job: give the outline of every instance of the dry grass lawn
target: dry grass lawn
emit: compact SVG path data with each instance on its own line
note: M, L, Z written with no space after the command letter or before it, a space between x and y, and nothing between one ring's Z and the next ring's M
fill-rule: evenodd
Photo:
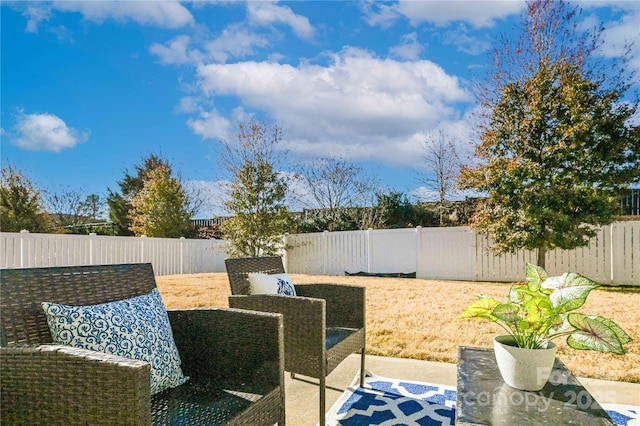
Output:
M456 363L457 359L457 349L459 345L492 347L491 338L502 331L499 326L485 322L455 320L466 306L475 299L474 294L482 293L503 301L510 285L505 283L483 283L414 279L292 275L295 284L327 282L365 286L367 290L367 352L376 355ZM567 347L565 341L555 341L559 344L558 357L578 376L627 382L640 383L640 291L593 290L586 303L579 311L589 314L605 316L617 322L634 340L626 346L627 354L622 356L586 351L577 351ZM228 307L229 286L226 273L183 275L157 277L158 287L168 308L200 307Z

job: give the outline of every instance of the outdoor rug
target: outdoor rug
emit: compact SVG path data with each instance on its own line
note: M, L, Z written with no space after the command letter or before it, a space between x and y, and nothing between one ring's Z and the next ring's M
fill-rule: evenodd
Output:
M600 405L608 414L617 425L630 426L640 426L640 406L636 406L616 404L606 404L604 403Z
M349 387L340 397L329 411L327 415L327 425L339 425L343 426L368 425L392 426L403 425L411 426L418 425L455 425L455 415L456 387L405 380L385 378L374 375L366 370L365 377L365 388L359 388L359 373Z
M381 377L365 371L365 388L359 387L359 373L354 379L351 384L327 413L327 426L367 426L371 425L388 426L425 426L455 425L455 417L456 387L422 382ZM602 404L603 408L618 425L629 426L640 426L640 407L616 404Z

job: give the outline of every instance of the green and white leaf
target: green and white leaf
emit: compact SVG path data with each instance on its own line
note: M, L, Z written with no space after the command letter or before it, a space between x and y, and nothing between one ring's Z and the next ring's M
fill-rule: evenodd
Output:
M564 273L563 275L549 278L543 282L542 287L555 290L550 294L550 299L554 307L559 308L559 312L562 313L577 309L584 304L591 290L600 287L600 284L593 281L588 278L576 273Z
M499 302L492 298L488 297L484 297L470 304L465 310L458 318L461 319L484 319L493 322L497 321L497 318L492 315L492 313L496 306L499 305Z
M522 302L523 297L519 290L518 289L523 287L519 287L511 286L508 295L508 301L513 303L517 303L518 304Z
M616 323L610 319L599 316L594 317L600 322L607 325L616 335L620 342L623 345L632 341L633 339Z
M621 355L625 353L624 346L617 334L622 330L612 321L606 319L601 317L590 317L583 314L573 313L568 316L569 323L576 329L567 339L567 344L574 349L590 350L594 350L602 352L610 352ZM629 337L623 332L627 338Z
M549 278L548 273L542 268L536 265L531 264L527 262L525 271L526 273L526 280L530 288L534 291L538 289L545 280Z
M492 315L496 317L497 319L510 324L519 322L522 318L518 315L519 311L518 305L511 303L501 303L496 306L492 311Z

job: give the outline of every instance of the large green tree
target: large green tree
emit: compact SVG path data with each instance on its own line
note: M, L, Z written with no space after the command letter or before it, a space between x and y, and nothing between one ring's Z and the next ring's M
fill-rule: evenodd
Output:
M231 174L232 179L229 198L225 203L226 208L231 212L232 218L222 224L222 230L226 238L231 244L229 251L232 256L246 256L255 257L276 254L282 247L283 235L290 230L291 222L290 215L285 202L287 194L287 183L277 168L281 161L284 152L278 150L278 145L282 139L282 130L275 124L252 119L238 124L237 138L234 144L226 144L221 164Z
M171 172L171 166L168 160L154 154L150 154L142 160L141 164L135 166L135 173L131 174L125 170L125 177L117 183L120 188L120 192L110 190L107 198L107 202L109 209L109 219L113 224L116 235L135 235L130 229L131 225L130 212L132 209L131 201L137 193L142 190L149 174L154 170L160 167L168 167Z
M171 168L165 164L161 164L146 174L142 189L135 194L131 201L132 208L129 215L131 222L130 228L136 236L145 235L149 237L163 237L168 238L191 237L195 235L195 229L191 221L194 211L188 195L181 181L172 175Z
M10 165L7 165L1 169L0 190L0 229L4 232L19 232L22 230L27 230L31 232L43 232L47 230L48 226L40 191L34 185L29 177L22 171Z
M481 110L486 113L480 129L481 141L477 148L478 165L464 168L461 177L462 187L476 190L487 194L475 215L474 224L491 239L493 248L497 253L512 252L521 249L538 250L538 264L544 267L545 252L557 248L569 249L586 245L598 227L611 223L618 208L620 190L640 179L640 141L631 121L638 108L637 98L629 99L632 80L625 68L627 56L608 62L598 62L597 52L601 44L601 28L591 32L579 32L578 20L579 10L562 1L536 0L529 3L523 18L523 31L515 41L504 38L501 45L495 48L493 73L480 93Z

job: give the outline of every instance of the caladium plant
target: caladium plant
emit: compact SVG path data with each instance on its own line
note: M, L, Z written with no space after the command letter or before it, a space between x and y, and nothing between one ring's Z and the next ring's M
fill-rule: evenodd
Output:
M601 285L577 273L570 272L557 276L550 277L544 269L535 265L526 264L526 285L512 286L509 291L507 301L502 303L488 296L478 295L479 299L467 307L458 318L485 320L499 324L514 338L518 347L531 349L544 348L550 340L567 336L567 345L576 349L625 354L624 345L632 340L630 336L612 320L599 316L591 316L571 311L578 309L584 304L591 291Z

